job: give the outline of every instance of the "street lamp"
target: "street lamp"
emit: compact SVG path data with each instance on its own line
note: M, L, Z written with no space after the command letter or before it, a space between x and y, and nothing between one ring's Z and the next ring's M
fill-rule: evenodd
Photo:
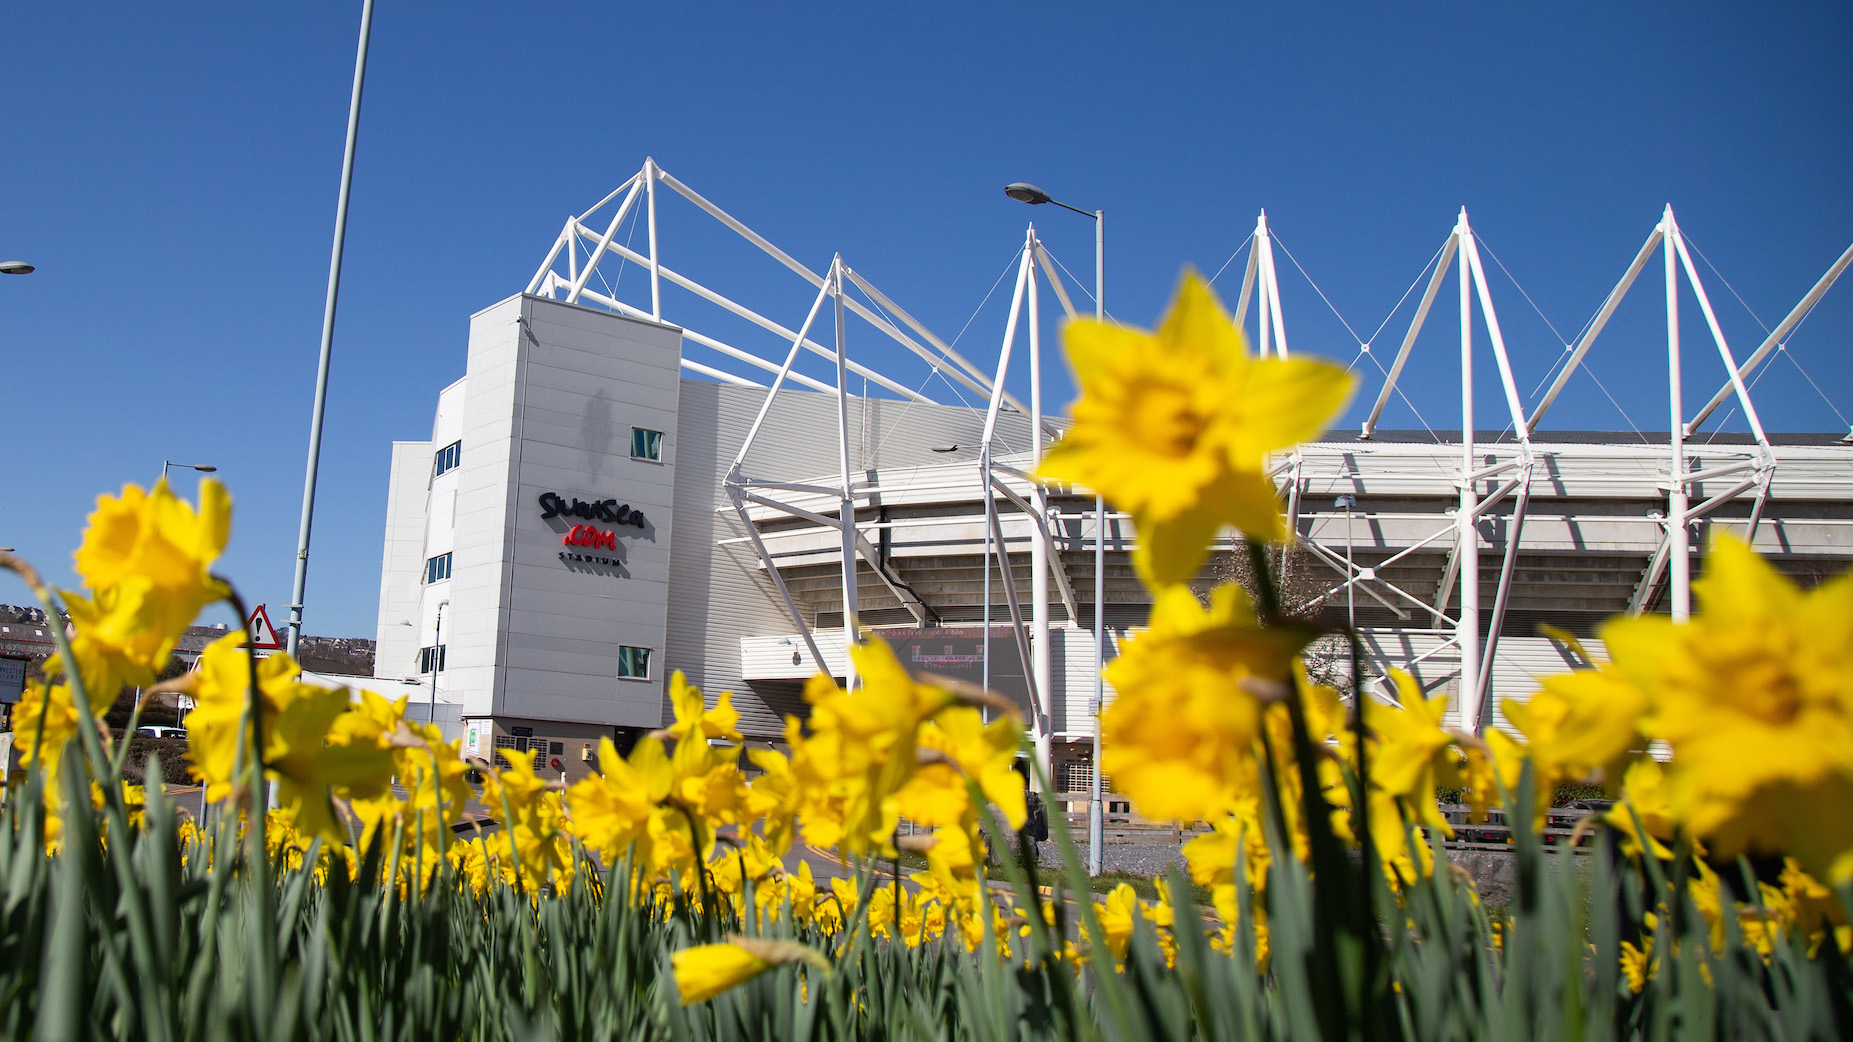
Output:
M428 722L435 725L435 709L437 701L438 684L445 657L441 636L443 615L444 609L450 602L446 599L439 602L437 607L432 658L432 679L429 705Z
M1353 511L1356 506L1356 497L1348 493L1339 495L1335 501L1335 507L1345 510L1347 525L1346 558L1347 627L1355 640L1356 625L1355 616L1355 591L1360 578L1353 568ZM1351 679L1354 701L1358 706L1358 713L1363 714L1361 682L1354 667ZM1355 667L1356 657L1351 659Z
M0 262L0 274L17 275L26 275L35 271L35 266L25 261L14 260Z
M176 467L193 470L203 473L215 473L218 468L214 465L201 465L181 463L165 460L163 461L162 478L166 478L170 469Z
M1104 499L1096 495L1095 584L1094 598L1095 692L1093 701L1094 731L1093 765L1089 809L1089 870L1091 875L1099 875L1103 868L1104 821L1101 784L1101 716L1104 706L1104 546L1106 522ZM1022 182L1005 185L1005 194L1012 199L1031 205L1053 204L1095 220L1095 300L1097 321L1104 322L1104 210L1090 212L1059 202L1037 186Z
M356 63L351 92L345 145L321 335L296 556L285 650L293 657L297 652L301 634L314 506L319 470L319 460L329 379L338 296L354 167L374 0L363 0Z
M1350 494L1342 494L1335 499L1335 507L1345 510L1347 522L1346 562L1347 570L1347 611L1348 627L1355 631L1355 590L1358 577L1354 573L1352 556L1353 550L1353 530L1352 526L1353 512L1356 506L1356 498Z

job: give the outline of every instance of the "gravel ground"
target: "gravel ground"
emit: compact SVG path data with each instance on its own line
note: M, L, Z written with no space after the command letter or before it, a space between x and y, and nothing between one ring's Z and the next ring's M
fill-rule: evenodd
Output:
M1166 844L1124 843L1103 845L1103 868L1108 871L1120 871L1148 877L1156 877L1165 872L1172 863L1184 864L1179 847ZM1039 863L1046 867L1061 867L1061 860L1058 845L1052 841L1038 844ZM1088 846L1085 842L1075 844L1084 865L1088 856Z
M1463 868L1475 879L1483 900L1491 907L1504 907L1511 899L1515 883L1513 855L1502 852L1474 851L1448 851L1448 860ZM1184 860L1179 847L1161 843L1110 843L1104 846L1103 868L1109 871L1121 871L1149 878L1161 876L1173 862L1183 864ZM1040 864L1046 868L1061 868L1061 861L1057 843L1047 842L1038 845ZM1545 861L1553 871L1572 863L1579 869L1586 869L1585 859L1578 857L1563 858L1552 856ZM1084 863L1087 856L1087 844L1077 842L1077 849Z

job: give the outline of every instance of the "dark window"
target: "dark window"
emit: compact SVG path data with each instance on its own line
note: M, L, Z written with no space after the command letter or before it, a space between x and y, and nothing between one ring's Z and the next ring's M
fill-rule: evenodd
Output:
M446 650L447 645L438 645L421 648L419 652L419 673L424 674L445 669Z
M621 678L647 678L650 653L650 649L620 645L617 676Z
M661 461L661 456L663 435L661 432L632 427L631 458L655 461Z
M432 583L450 578L452 569L452 555L448 552L442 555L428 559L425 579L426 583Z
M436 454L435 462L437 475L442 475L460 465L460 441L451 444L439 450Z
M549 755L561 755L564 751L564 743L559 741L554 741L549 743Z

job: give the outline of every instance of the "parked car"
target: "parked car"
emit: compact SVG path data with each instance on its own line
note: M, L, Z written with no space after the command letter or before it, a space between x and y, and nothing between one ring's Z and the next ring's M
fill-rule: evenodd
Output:
M152 725L143 725L136 728L137 735L160 739L185 739L187 735L185 727Z

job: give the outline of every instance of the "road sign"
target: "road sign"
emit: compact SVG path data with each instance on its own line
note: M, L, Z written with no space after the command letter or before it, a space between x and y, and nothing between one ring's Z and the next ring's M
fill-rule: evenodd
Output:
M246 622L245 629L250 638L250 642L244 646L256 649L273 650L280 650L282 646L275 629L268 616L265 604L259 604Z

